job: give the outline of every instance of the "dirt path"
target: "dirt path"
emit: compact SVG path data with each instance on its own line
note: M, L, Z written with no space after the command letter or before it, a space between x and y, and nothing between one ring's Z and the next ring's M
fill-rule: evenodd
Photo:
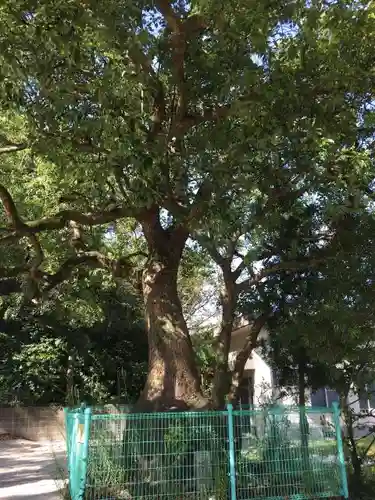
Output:
M19 440L10 440L6 441L0 441L0 499L19 500L23 499L40 500L58 500L62 498L58 491L63 486L63 481L65 465L65 456L64 443L60 442L34 442Z

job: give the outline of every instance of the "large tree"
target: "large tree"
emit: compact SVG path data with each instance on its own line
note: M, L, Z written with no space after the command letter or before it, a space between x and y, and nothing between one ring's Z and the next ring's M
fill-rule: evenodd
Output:
M141 284L148 332L149 356L148 377L139 406L143 409L206 407L193 350L178 292L177 279L182 255L189 237L196 239L223 271L223 322L217 345L216 405L221 404L226 391L230 336L239 296L272 275L321 265L339 251L351 251L343 236L356 228L356 218L367 208L374 174L372 151L374 11L372 5L354 1L336 3L275 1L267 3L154 0L149 2L40 1L17 1L0 6L1 104L4 115L0 152L17 155L8 161L0 194L4 209L3 243L8 243L6 268L2 269L1 293L24 291L27 299L35 301L75 274L78 267L100 268L136 282L139 274L132 271L135 266L142 266ZM266 315L255 316L253 334L235 364L232 393L238 385L245 362ZM109 241L132 234L145 239L127 256L108 251ZM22 262L22 246L26 240L30 249L28 262ZM59 254L50 243L45 248L46 233L53 234ZM11 167L18 160L19 186ZM36 196L42 196L45 202L32 209Z

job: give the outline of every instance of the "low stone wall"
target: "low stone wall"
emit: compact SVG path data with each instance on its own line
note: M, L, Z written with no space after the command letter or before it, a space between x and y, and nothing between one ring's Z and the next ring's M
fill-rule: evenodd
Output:
M46 440L61 441L66 439L64 410L48 407L20 407L16 408L0 407L0 441L4 435L4 438L21 438L33 441L41 441ZM126 413L130 411L130 407L126 405L117 405L109 404L101 407L97 407L95 413L113 414L113 415ZM119 418L107 421L108 428L113 432L117 439L120 439L125 429L126 420ZM101 426L100 422L93 429L94 433L97 428Z
M0 437L6 435L10 437L21 438L33 441L38 441L49 440L58 441L65 440L65 435L64 412L60 409L55 409L48 407L22 407L16 408L0 407Z

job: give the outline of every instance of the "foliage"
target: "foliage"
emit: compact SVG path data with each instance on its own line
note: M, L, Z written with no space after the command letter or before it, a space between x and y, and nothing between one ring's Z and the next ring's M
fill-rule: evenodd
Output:
M2 404L43 405L52 403L64 405L84 401L91 403L99 403L109 400L121 400L130 403L137 399L143 384L147 366L147 343L142 319L132 297L121 296L113 290L98 290L97 295L97 305L102 311L102 319L88 322L81 315L81 324L77 324L77 314L69 317L67 306L61 312L56 304L56 309L37 314L35 310L31 313L12 319L6 319L1 321L1 394ZM73 356L73 361L68 360Z
M181 263L178 282L180 299L182 303L184 314L190 330L192 334L200 333L204 327L205 321L216 312L215 303L217 300L217 285L212 263L207 256L194 245L186 247Z
M353 283L363 282L374 231L373 212L374 72L375 15L373 5L361 1L331 2L279 1L264 3L236 0L231 2L146 0L100 2L73 0L67 4L48 0L23 2L16 0L0 7L1 153L5 156L0 194L4 210L1 217L4 268L0 270L2 294L22 293L27 302L41 302L53 294L65 293L64 287L87 280L126 280L143 289L151 347L163 340L165 353L153 348L151 367L162 366L168 374L181 351L176 388L188 381L180 392L190 396L190 405L202 405L192 349L175 282L187 240L194 239L223 271L222 328L215 350L217 371L226 375L231 328L241 299L252 318L275 308L284 282L291 274L308 283L310 274L332 273ZM240 378L244 362L265 317L254 325L253 336L234 369ZM150 371L146 395L160 378ZM199 302L203 294L194 290L185 303ZM220 375L213 385L225 391ZM200 277L190 288L202 287ZM160 399L167 392L159 383Z
M60 403L65 400L66 387L64 383L65 379L64 367L66 366L67 352L65 339L48 336L42 329L38 329L36 324L33 329L30 328L26 333L22 324L13 323L13 325L6 325L2 330L1 346L2 350L1 377L1 403L6 405L29 404L39 404Z
M206 394L210 394L214 377L216 360L214 348L213 349L215 338L211 327L198 331L193 337L193 343L197 359L197 364L200 371L202 382L202 387Z
M375 298L372 280L375 269L375 263L373 251L373 215L363 215L355 220L358 231L355 238L348 234L347 239L352 251L346 255L341 255L339 263L335 261L329 261L317 270L309 270L302 273L290 272L287 276L270 279L262 288L258 288L258 295L244 297L243 308L252 307L255 303L271 304L274 312L273 319L269 322L272 357L280 369L286 368L284 383L295 373L295 368L301 355L306 358L306 374L309 378L309 385L316 389L328 381L338 389L339 379L347 370L346 379L341 384L353 383L358 386L361 381L355 380L357 371L364 373L366 365L370 368L371 360L368 354L373 349L374 325L373 302ZM339 371L335 368L340 363Z
M372 467L365 471L363 480L359 484L357 477L351 474L349 476L349 488L351 497L354 500L370 500L373 498L373 494L375 486L375 476L374 471Z
M363 449L358 431L365 432L360 421L370 415L355 410L356 403L368 392L367 387L373 383L375 376L373 360L374 356L375 327L373 310L374 291L370 277L374 274L374 262L371 248L373 235L367 226L367 237L369 244L360 244L340 266L328 266L318 273L314 272L307 274L302 282L296 274L278 284L278 296L274 297L275 313L273 320L270 324L271 334L268 354L279 373L279 382L281 386L296 386L298 382L297 368L302 358L306 386L313 390L328 386L339 394L343 418L346 428L345 442L348 458L354 471L357 483L362 483L362 474L367 454L371 447ZM373 431L370 425L368 432L372 435ZM361 224L367 224L364 217Z

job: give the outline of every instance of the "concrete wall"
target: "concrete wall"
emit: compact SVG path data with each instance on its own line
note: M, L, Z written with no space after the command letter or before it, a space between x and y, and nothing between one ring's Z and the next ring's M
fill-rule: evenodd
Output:
M8 435L15 438L21 438L33 441L53 440L58 441L65 440L65 422L64 411L61 409L54 409L50 407L24 407L16 408L0 407L0 440L2 435ZM119 440L123 434L126 423L126 419L119 417L105 421L106 428L112 432ZM116 405L108 404L96 409L95 413L100 413L118 415L129 412L130 407L126 405ZM103 422L99 421L94 421L92 429L93 434L103 427Z
M21 438L33 441L52 440L65 440L65 435L64 414L63 410L46 407L24 407L16 408L0 407L0 436L6 434L17 438Z
M253 354L254 370L254 405L261 406L268 403L272 398L273 379L272 375L272 371L268 364L254 351Z

